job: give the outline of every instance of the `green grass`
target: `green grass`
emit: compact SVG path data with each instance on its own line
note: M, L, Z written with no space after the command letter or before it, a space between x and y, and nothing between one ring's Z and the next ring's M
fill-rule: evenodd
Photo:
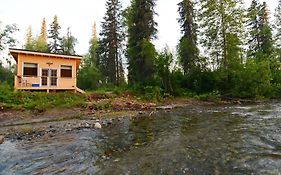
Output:
M78 94L69 92L48 93L42 92L36 92L20 91L14 92L13 88L11 87L6 83L2 83L1 85L0 83L0 102L4 107L9 108L15 108L32 110L36 110L40 112L44 112L48 109L55 107L80 107L84 105L87 100L87 96L82 94Z

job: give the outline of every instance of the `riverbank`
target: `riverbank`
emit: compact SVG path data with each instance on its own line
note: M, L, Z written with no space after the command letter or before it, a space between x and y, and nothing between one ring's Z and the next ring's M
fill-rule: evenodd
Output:
M215 93L206 94L193 98L190 97L182 98L169 97L163 98L159 101L155 100L148 100L132 94L128 92L117 93L109 92L94 92L85 94L61 93L46 94L46 93L16 92L8 90L6 92L1 94L0 113L0 135L4 135L6 138L15 139L25 139L29 140L38 137L46 136L51 137L59 133L88 128L95 129L95 124L98 123L103 127L113 125L115 121L119 121L125 119L133 120L146 117L150 117L159 110L170 112L169 111L174 108L186 106L229 104L251 103L253 101L234 99L227 99L224 101Z
M213 102L207 102L191 99L179 99L171 98L161 102L162 103L145 102L137 98L129 97L99 98L98 95L92 95L91 99L86 102L82 107L57 107L42 111L11 108L12 109L2 109L0 112L0 134L11 140L31 140L40 137L52 137L55 135L66 132L70 132L87 128L91 129L95 129L95 124L100 123L102 127L106 127L114 125L124 119L135 120L147 117L153 117L157 111L163 111L170 112L173 108L177 108L186 106L205 105L209 105L216 104Z

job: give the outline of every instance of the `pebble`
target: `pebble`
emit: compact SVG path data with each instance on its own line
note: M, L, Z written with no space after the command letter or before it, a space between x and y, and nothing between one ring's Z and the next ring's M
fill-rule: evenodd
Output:
M1 135L0 136L0 144L4 143L4 139L5 137Z
M100 123L98 122L97 122L94 124L94 128L99 129L103 128L102 127Z

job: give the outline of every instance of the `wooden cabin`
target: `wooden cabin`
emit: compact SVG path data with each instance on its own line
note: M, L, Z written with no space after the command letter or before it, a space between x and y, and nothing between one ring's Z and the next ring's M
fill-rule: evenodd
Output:
M79 68L82 58L81 56L66 55L58 54L47 53L32 51L17 49L10 49L10 52L16 62L16 73L14 82L14 86L15 90L45 91L47 92L54 91L70 91L79 92L83 93L83 91L77 87L77 72Z

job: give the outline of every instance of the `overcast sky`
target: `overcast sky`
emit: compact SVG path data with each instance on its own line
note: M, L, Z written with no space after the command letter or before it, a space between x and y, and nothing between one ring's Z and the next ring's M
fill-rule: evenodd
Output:
M66 28L70 27L73 35L77 38L79 43L76 47L77 54L83 54L87 52L89 40L91 35L92 26L96 20L98 31L100 31L100 23L105 13L105 4L106 0L47 0L49 1L41 0L0 0L0 21L5 24L9 24L16 23L21 31L16 34L16 38L19 42L17 47L21 48L24 43L26 32L29 25L31 25L35 36L39 34L41 26L42 20L45 16L48 27L53 20L54 15L58 15L59 22L62 28L60 32L63 36L66 32ZM156 10L159 16L155 18L158 23L158 40L155 40L156 48L160 49L167 44L172 49L174 49L180 37L180 30L179 25L177 22L178 15L177 10L178 9L177 4L182 0L158 0ZM273 13L276 6L277 6L278 0L266 0L270 7L270 12ZM124 8L128 6L131 0L121 0ZM252 0L245 0L247 7Z

